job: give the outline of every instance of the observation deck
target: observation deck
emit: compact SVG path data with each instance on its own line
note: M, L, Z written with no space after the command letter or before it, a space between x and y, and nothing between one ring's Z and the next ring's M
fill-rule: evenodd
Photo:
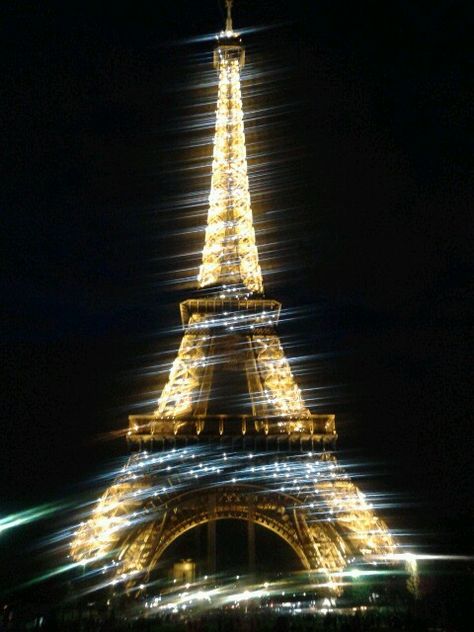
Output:
M337 438L334 414L312 414L303 419L290 419L286 417L262 418L251 415L198 415L173 419L144 414L129 416L128 442L139 449L145 447L156 448L197 443L224 443L244 447L257 447L261 449L289 449L297 450L318 447L322 449L333 449Z
M241 325L249 324L276 325L279 319L281 308L281 303L273 299L256 298L248 299L238 299L227 297L216 296L214 297L192 298L179 303L182 323L185 328L193 315L209 317L215 316L215 322L207 318L207 325L212 323L216 325L231 325L237 322Z
M214 50L213 64L216 69L220 68L221 64L226 62L237 61L240 67L243 67L245 63L245 49L242 43L242 40L239 34L233 31L227 31L227 30L220 33L218 37L218 42Z

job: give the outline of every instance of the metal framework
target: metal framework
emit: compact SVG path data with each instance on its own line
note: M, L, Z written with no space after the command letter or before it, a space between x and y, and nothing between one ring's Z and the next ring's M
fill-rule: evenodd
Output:
M103 564L116 582L123 581L128 587L151 572L168 546L184 532L199 525L226 518L240 519L264 526L279 535L294 549L304 568L321 573L322 582L338 592L337 577L353 558L373 559L392 556L397 546L384 522L376 516L366 498L338 464L331 450L336 438L334 415L313 415L306 406L277 333L280 303L264 297L249 195L239 70L244 62L244 50L239 35L233 31L229 7L225 32L221 33L213 56L219 80L209 211L198 286L210 290L207 296L189 299L180 304L184 335L154 414L131 416L128 440L133 451L127 465L97 503L90 517L78 529L71 546L74 559ZM249 398L248 411L240 415L208 413L214 378L224 367L244 372ZM256 453L253 462L243 465L250 445ZM203 460L198 468L193 457Z
M218 444L150 453L144 450L133 454L115 482L99 501L90 519L80 526L72 546L73 557L82 561L109 560L105 567L112 572L116 582L121 581L130 586L147 576L156 566L162 554L174 540L190 529L217 519L233 519L251 521L276 533L295 551L304 569L316 572L319 582L335 592L340 592L339 578L348 561L354 558L377 559L394 553L395 545L383 521L376 517L365 497L350 480L331 453L298 452L293 454L261 452L254 455L242 451L226 452Z
M200 287L221 285L223 292L235 293L236 286L241 282L248 293L263 293L263 284L255 238L248 182L246 153L240 81L240 68L244 62L243 48L237 35L232 31L226 31L215 51L214 62L219 74L219 82L213 156L211 188L209 199L209 209L202 263L199 270L198 281Z

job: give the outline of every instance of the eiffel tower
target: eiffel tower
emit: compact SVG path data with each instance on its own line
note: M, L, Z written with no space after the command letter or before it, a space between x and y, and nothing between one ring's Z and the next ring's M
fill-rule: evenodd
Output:
M227 0L226 28L218 35L213 62L219 76L211 184L205 240L195 293L179 305L184 335L154 413L131 416L127 438L131 451L130 459L75 533L70 550L74 560L103 568L112 584L121 583L127 590L146 581L168 547L186 531L207 523L210 573L215 569L216 521L220 519L245 520L248 526L250 567L254 566L255 524L271 530L293 549L305 570L312 572L320 585L340 594L344 571L352 562L392 559L398 547L384 522L374 514L371 504L338 463L333 451L337 439L334 414L314 414L307 408L277 333L281 304L265 295L255 236L249 190L240 81L240 71L246 59L240 35L232 28L231 1Z

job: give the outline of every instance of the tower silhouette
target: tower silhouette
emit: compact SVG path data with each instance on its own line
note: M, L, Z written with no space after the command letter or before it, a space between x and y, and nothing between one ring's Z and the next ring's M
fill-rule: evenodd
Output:
M170 544L185 532L201 524L208 523L209 571L215 570L215 521L227 518L245 520L249 526L250 567L254 567L254 524L270 529L288 543L296 553L303 568L313 572L321 584L340 592L342 571L354 560L377 560L393 557L397 547L384 522L375 515L369 502L338 463L333 451L336 442L335 415L312 413L305 404L276 330L282 304L265 296L254 231L248 181L240 81L240 71L245 61L245 51L239 34L233 30L229 1L225 30L220 33L214 51L214 65L219 76L211 186L204 247L195 292L179 305L184 335L154 413L130 416L128 440L132 455L75 535L70 549L75 560L100 565L113 583L122 582L128 587L144 582Z

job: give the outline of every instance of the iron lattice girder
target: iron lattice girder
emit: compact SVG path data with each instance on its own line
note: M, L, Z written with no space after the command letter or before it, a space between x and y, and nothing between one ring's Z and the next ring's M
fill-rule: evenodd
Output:
M279 320L281 308L281 303L275 299L257 298L240 299L227 296L225 292L227 288L223 287L216 296L188 299L180 303L181 320L185 329L188 324L193 323L193 316L206 323L206 326L214 328L235 326L237 330L250 329L250 327L262 327L275 326Z
M222 41L215 51L215 62L219 75L211 186L208 216L202 260L198 277L199 287L206 287L219 284L243 285L249 293L263 293L263 283L256 244L248 181L245 139L240 81L240 68L243 63L243 47L232 37L226 45Z
M186 531L211 520L226 519L250 520L276 533L294 549L305 569L323 572L325 581L336 579L353 556L368 558L393 555L395 545L385 523L376 517L365 497L348 477L331 454L302 454L284 457L262 453L250 455L237 452L230 454L214 449L198 448L197 452L184 449L166 453L138 453L131 456L128 464L98 502L89 520L82 525L73 543L72 552L76 560L115 556L115 562L110 568L111 575L129 584L153 569L168 546Z
M321 523L316 530L314 525L310 528L305 520L304 512L298 509L302 502L285 494L273 493L267 489L249 485L228 485L191 491L182 495L167 504L166 520L157 527L153 545L144 552L146 556L149 550L151 555L146 562L139 562L142 566L152 570L164 552L173 541L191 529L214 520L229 519L249 521L268 529L283 539L295 552L306 570L322 570L329 573L341 571L345 565L343 552L339 547L343 547L343 540L338 538L331 525ZM328 555L322 556L318 553L318 548L327 545L329 541L332 545ZM338 541L339 546L334 545L334 540Z
M274 418L261 418L250 415L233 416L229 415L199 415L172 419L160 418L155 415L147 415L130 415L129 420L129 430L127 434L128 440L133 443L139 443L162 439L171 440L178 438L192 440L200 437L204 440L214 439L218 442L236 437L254 438L259 437L277 438L286 436L291 440L312 441L333 444L336 439L335 414L312 414L308 417L300 420L293 421L283 416ZM296 423L300 429L293 429Z
M250 520L275 532L295 550L305 568L321 572L332 581L356 555L365 559L392 556L396 545L384 522L377 517L365 497L328 452L316 454L304 450L305 442L325 448L336 440L334 415L313 415L306 406L275 329L280 313L280 302L263 298L263 282L258 258L249 192L239 70L244 60L244 50L236 33L223 33L214 54L219 80L209 212L198 285L216 296L193 298L180 303L184 334L154 415L131 415L128 436L131 446L138 449L95 505L90 518L79 526L70 548L76 561L101 560L114 580L129 585L152 570L167 547L185 531L205 522L228 518ZM207 404L216 359L223 355L213 351L227 341L231 344L225 362L233 364L232 351L239 351L246 375L253 414L246 415L207 415ZM242 465L248 440L260 449L252 466ZM194 456L202 457L205 463L184 466L188 441ZM140 448L152 446L155 441L172 449L150 454ZM228 461L222 446L241 446ZM286 442L289 450L286 454L278 451L281 442ZM299 452L290 452L299 443Z
M221 313L222 305L218 302L216 311L209 313L194 312L190 314L177 356L172 365L167 382L161 394L155 414L157 418L167 420L193 416L207 412L207 405L215 366L235 364L238 352L243 359L242 366L247 378L248 391L254 416L268 421L263 426L268 433L269 424L280 426L282 432L303 432L310 433L313 426L311 413L304 403L302 393L296 382L273 324L277 317L276 313L267 314L265 310L254 318L258 324L246 321L247 314L238 314L225 310ZM216 346L226 351L215 353ZM262 318L269 319L261 323Z

